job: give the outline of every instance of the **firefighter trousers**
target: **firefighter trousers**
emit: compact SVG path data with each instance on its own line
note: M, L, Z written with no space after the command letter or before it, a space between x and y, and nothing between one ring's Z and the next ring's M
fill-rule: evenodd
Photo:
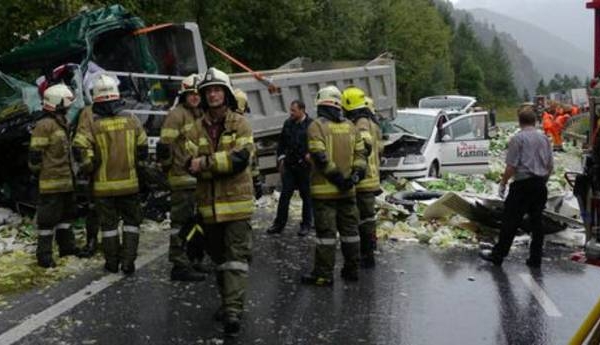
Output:
M322 200L314 199L313 203L315 215L316 235L316 245L313 275L328 279L333 279L333 272L335 264L336 242L337 244L336 236L338 232L340 236L341 248L344 259L344 265L343 270L350 273L358 271L359 247L360 238L358 232L358 225L359 219L358 210L356 204L356 198L350 198L331 200Z
M52 247L53 239L55 236L59 249L60 256L71 254L75 249L75 238L71 226L71 222L75 217L75 205L74 194L70 192L64 192L62 193L40 194L38 199L37 212L38 240L36 255L38 262L43 261L50 261L52 258Z
M202 224L205 235L205 250L217 266L216 273L217 282L221 299L221 308L225 313L238 315L242 313L248 279L249 263L251 259L252 237L252 229L248 219L214 224Z
M360 248L360 253L362 258L373 258L376 240L375 198L375 194L372 192L358 192L356 198L360 217L359 224Z
M95 203L96 211L98 215L102 236L102 242L106 263L110 265L117 265L119 261L126 265L133 264L137 256L137 252L139 241L140 224L142 220L142 213L138 193L129 195L96 198ZM118 229L119 220L123 221L123 239L121 246Z

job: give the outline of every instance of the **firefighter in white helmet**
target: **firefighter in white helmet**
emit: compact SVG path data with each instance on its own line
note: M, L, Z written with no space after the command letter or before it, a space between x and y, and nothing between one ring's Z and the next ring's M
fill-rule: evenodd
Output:
M206 238L206 250L217 265L217 280L222 305L215 316L222 321L226 335L236 335L240 329L240 319L243 309L245 292L247 285L252 239L251 219L254 205L250 166L254 150L252 129L247 118L236 113L237 103L228 75L215 68L210 68L200 85L201 105L205 113L198 123L199 137L193 142L196 146L195 158L191 161L190 169L198 178L197 196L199 209Z
M105 269L115 274L120 269L126 274L133 274L135 270L135 262L139 240L139 226L142 220L142 215L138 193L139 189L137 168L147 160L148 151L146 134L137 116L124 112L124 103L121 99L117 83L112 77L101 75L93 84L93 121L84 123L74 144L78 150L82 169L89 171L93 177L93 194L102 232L102 243L105 259ZM121 219L123 223L123 240L120 244L118 224Z
M185 281L200 281L205 279L205 275L195 271L185 249L187 239L195 224L196 204L194 193L196 186L196 178L187 172L186 163L191 157L185 146L187 141L194 138L195 122L201 115L200 104L200 96L198 92L198 86L201 80L201 76L197 74L191 74L181 82L178 103L167 115L161 129L160 141L157 145L157 159L166 175L171 189L171 206L170 213L171 221L169 259L173 264L170 276L172 280ZM202 234L194 232L187 246L194 247L193 253L196 257L202 250L202 241L196 237Z
M45 268L54 267L55 263L52 256L52 248L53 239L55 235L59 250L59 256L77 255L79 251L75 244L75 239L70 224L75 215L73 211L75 208L73 178L69 148L69 127L65 116L74 99L72 91L63 84L58 84L45 89L43 96L43 111L44 115L37 123L31 134L28 162L31 171L39 176L39 194L37 210L38 240L36 254L38 265Z
M302 277L302 283L323 286L332 285L337 239L337 233L339 233L344 264L340 274L345 281L358 281L359 242L358 225L358 214L355 195L355 185L364 177L366 166L364 142L352 122L343 117L342 112L341 92L334 86L328 86L319 90L316 101L317 109L317 119L312 122L308 128L308 148L315 168L311 175L311 195L313 199L316 233L316 245L313 271Z

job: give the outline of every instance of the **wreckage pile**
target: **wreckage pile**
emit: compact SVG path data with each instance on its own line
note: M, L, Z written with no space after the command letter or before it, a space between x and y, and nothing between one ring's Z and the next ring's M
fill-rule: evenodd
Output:
M501 220L503 202L496 195L501 175L504 170L504 157L508 142L511 136L519 130L516 126L499 128L498 135L490 142L490 170L484 175L471 175L467 176L448 174L439 179L421 179L414 181L400 180L389 178L382 182L383 193L377 198L378 214L377 234L380 239L402 242L416 242L439 247L475 247L483 243L489 242L497 235ZM565 152L555 152L555 170L548 183L549 199L544 217L544 226L548 234L547 241L575 247L583 245L585 236L579 215L577 203L564 177L565 170L581 171L581 149L566 144ZM529 243L529 235L523 235L518 243ZM527 228L526 221L523 228Z

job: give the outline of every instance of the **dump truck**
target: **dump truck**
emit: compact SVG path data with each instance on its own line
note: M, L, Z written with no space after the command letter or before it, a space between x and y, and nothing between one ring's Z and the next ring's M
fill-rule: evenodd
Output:
M42 35L0 56L0 163L3 167L0 173L1 192L5 202L15 206L33 204L35 192L26 161L30 131L40 115L41 101L35 80L59 78L74 90L76 100L67 117L74 123L82 108L91 102L90 92L94 77L104 72L119 79L119 88L129 111L139 117L148 133L151 151L157 142L162 122L177 96L180 82L188 74L205 72L209 66L200 32L196 23L171 23L149 26L118 4L82 12L45 31ZM396 111L396 86L394 61L385 54L370 61L323 63L312 62L305 58L296 58L275 69L259 72L279 89L274 93L250 73L231 73L233 86L247 92L250 111L249 116L257 145L261 170L266 172L275 168L275 151L278 135L288 114L288 107L292 100L299 99L305 103L309 114L315 114L314 100L319 89L328 85L336 85L340 90L351 84L363 88L374 100L377 111L382 117L393 117ZM69 73L55 75L57 66L68 66Z

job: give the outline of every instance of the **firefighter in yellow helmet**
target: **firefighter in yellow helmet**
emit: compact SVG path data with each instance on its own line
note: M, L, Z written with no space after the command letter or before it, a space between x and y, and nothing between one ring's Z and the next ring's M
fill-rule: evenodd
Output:
M194 137L195 122L201 115L200 106L200 96L197 89L202 76L193 73L182 81L177 105L169 111L165 119L160 132L160 141L157 145L157 159L167 176L171 191L171 207L170 211L171 221L169 259L173 264L170 276L171 280L186 281L201 281L205 279L205 275L194 270L185 249L186 239L195 225L196 204L194 193L196 186L196 178L188 173L186 164L191 157L185 146L186 142ZM190 243L194 250L194 256L198 255L198 251L202 252L202 240L193 237L203 235L194 233Z
M121 99L117 83L114 79L106 75L100 75L94 83L93 90L93 122L84 125L74 145L80 159L81 168L93 175L93 194L101 228L106 271L117 273L120 266L123 273L130 275L135 272L135 262L139 240L139 226L142 220L142 214L140 206L137 168L146 162L148 154L147 137L137 116L124 112L124 103ZM119 238L119 220L123 221L123 238L121 246Z
M69 222L73 220L75 205L73 193L73 176L69 148L69 129L65 116L74 99L73 94L69 88L63 84L58 84L45 89L43 96L43 111L44 115L36 124L32 132L29 150L28 161L30 170L39 177L39 195L37 209L38 236L36 254L38 265L45 268L56 267L52 255L53 236L56 236L60 256L77 255L80 251L75 245L75 239Z
M350 86L343 91L342 98L342 107L344 111L344 115L354 123L364 142L367 158L367 168L365 178L356 185L356 199L360 217L359 226L361 261L361 266L365 268L371 268L375 266L374 252L376 241L375 197L380 191L380 185L379 172L382 135L381 130L375 119L373 101L365 95L364 91L358 87Z
M201 106L205 112L201 120L196 122L199 133L190 150L194 151L196 157L191 161L190 171L198 177L197 194L202 227L206 237L206 251L217 265L216 276L221 299L221 307L214 316L223 322L225 334L229 336L236 335L240 329L240 318L243 310L244 298L247 285L252 239L251 219L254 205L250 166L254 150L252 130L248 120L236 112L237 103L228 75L215 68L209 68L199 87L201 98Z
M254 194L256 199L260 199L263 194L263 186L260 174L257 152L255 145L255 153L252 158L251 165L252 179L253 177ZM250 109L248 105L248 100L247 95L243 90L235 88L234 93L237 103L237 107L236 112L242 116L246 116L246 114L250 113Z
M308 129L308 147L315 169L312 173L310 186L314 209L316 232L316 243L314 267L312 272L302 277L302 283L323 286L332 285L336 246L336 236L339 231L344 264L341 273L343 279L349 281L358 281L359 244L358 223L359 219L355 195L356 191L355 186L364 178L366 167L364 142L352 122L342 116L341 92L334 86L329 86L319 90L316 101L317 109L317 119L312 122Z

